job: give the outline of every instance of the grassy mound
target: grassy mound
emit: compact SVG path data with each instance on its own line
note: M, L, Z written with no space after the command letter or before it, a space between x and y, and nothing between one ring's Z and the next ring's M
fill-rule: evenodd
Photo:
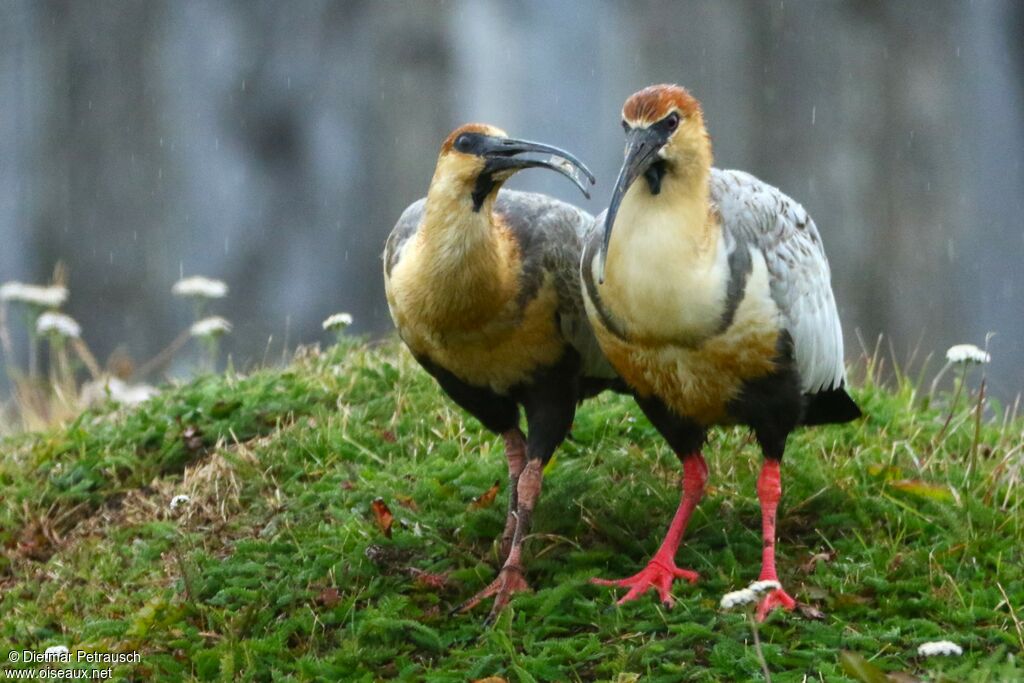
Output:
M716 432L705 452L711 468L710 491L695 514L677 561L702 573L697 586L675 585L676 607L667 611L652 599L615 607L613 592L587 583L590 576L626 576L640 569L657 546L678 500L679 466L673 454L629 399L608 394L586 404L548 471L527 549L528 578L536 592L517 597L492 629L480 626L485 612L450 618L447 610L493 579L505 501L505 466L499 441L449 403L426 375L395 345L372 348L352 343L300 357L290 367L239 377L208 376L165 393L133 410L89 411L65 428L0 441L0 655L55 645L102 652L139 652L141 661L115 667L113 676L137 680L466 680L497 676L512 680L761 680L764 674L747 614L719 610L719 597L756 579L760 558L759 513L754 484L761 457L742 429ZM764 659L774 681L871 680L869 667L937 680L1023 680L1024 524L1019 483L1022 463L1020 422L976 426L967 405L952 415L919 406L908 384L892 392L869 384L854 393L870 418L855 424L801 431L792 438L783 470L785 491L780 514L779 575L794 597L824 613L776 614L758 630ZM962 658L918 658L920 642L951 639L965 648ZM389 538L371 508L379 497L394 516ZM497 481L502 489L496 501L471 504ZM169 501L180 494L190 498L172 510Z

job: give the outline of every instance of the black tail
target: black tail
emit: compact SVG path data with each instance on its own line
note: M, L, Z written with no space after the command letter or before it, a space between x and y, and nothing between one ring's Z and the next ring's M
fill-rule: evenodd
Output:
M846 423L862 416L862 412L843 387L832 389L826 389L813 394L805 394L803 425L816 425L832 423Z

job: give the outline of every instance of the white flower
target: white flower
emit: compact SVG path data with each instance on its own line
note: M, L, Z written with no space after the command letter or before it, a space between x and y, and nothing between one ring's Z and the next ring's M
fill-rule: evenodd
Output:
M156 388L146 384L129 384L116 377L104 377L87 383L82 387L81 400L85 405L92 406L101 404L107 399L122 405L137 405L160 393Z
M170 502L169 507L171 511L175 511L180 506L188 504L190 500L190 496L182 494L178 494L173 497Z
M54 645L46 648L44 652L44 661L48 662L59 661L63 661L69 654L69 648L64 645Z
M353 321L353 317L347 313L336 313L324 320L322 324L324 330L343 330L351 325Z
M62 337L75 339L80 338L81 332L81 327L74 319L67 315L55 312L47 311L40 315L36 322L36 330L38 334L43 335L53 333Z
M727 593L721 598L720 605L722 609L730 609L739 606L756 602L758 599L757 593L748 588Z
M941 655L960 656L963 652L962 648L953 642L944 640L944 641L927 642L919 646L918 651L918 656L927 657Z
M772 590L781 589L781 585L778 581L772 580L760 580L752 583L748 586L748 590L752 591L759 594Z
M201 276L194 276L182 279L175 283L172 288L172 294L183 297L212 299L225 297L228 292L228 287L223 281L211 279Z
M951 363L958 364L965 364L972 363L985 364L990 362L991 356L987 352L972 344L959 344L951 347L947 350L946 355L947 360Z
M48 308L55 308L64 304L68 297L68 291L65 287L57 285L43 286L25 284L13 281L2 284L0 288L0 301L13 301Z
M137 405L146 401L160 392L154 387L147 384L136 384L134 385L121 382L115 391L114 384L112 381L110 387L110 394L113 401L125 405Z
M205 338L218 337L231 331L232 327L231 323L222 317L218 316L212 316L203 319L193 324L190 329L191 336L199 338Z

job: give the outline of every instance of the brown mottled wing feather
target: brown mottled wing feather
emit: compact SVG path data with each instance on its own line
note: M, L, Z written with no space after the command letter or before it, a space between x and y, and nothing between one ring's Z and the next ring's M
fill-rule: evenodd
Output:
M579 266L583 241L593 228L594 220L590 214L571 205L540 194L502 190L496 199L495 210L510 229L519 244L522 261L521 303L524 307L536 294L548 274L552 278L558 295L560 328L565 339L581 355L584 376L596 378L614 378L615 374L600 350L585 313L580 287Z
M793 339L798 370L805 394L841 387L845 379L842 330L830 282L830 270L819 233L813 221L802 206L776 188L747 173L739 171L712 169L710 182L711 198L720 213L727 242L731 248L753 247L763 254L769 271L772 297L782 314L784 324Z

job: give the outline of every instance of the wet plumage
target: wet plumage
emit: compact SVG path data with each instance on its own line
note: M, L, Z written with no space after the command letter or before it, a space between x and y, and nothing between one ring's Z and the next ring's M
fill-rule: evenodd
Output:
M399 333L412 353L452 400L504 439L509 468L509 508L501 543L502 568L494 582L459 608L467 610L486 597L495 597L492 618L514 592L526 589L521 548L540 492L543 466L568 433L578 402L612 384L614 373L602 356L583 310L578 266L584 235L593 225L592 215L544 195L501 190L502 183L519 169L542 166L566 175L585 191L580 174L594 182L588 171L566 151L510 138L492 127L475 124L457 129L444 143L427 197L411 205L400 218L387 243L384 255L384 276L389 307ZM564 159L561 163L527 158L523 154L550 154ZM527 433L520 431L520 410L526 413Z
M762 505L765 548L761 580L778 581L774 560L774 524L781 488L780 464L788 436L796 426L849 421L861 413L845 390L842 331L830 283L830 271L818 230L802 206L775 188L744 172L712 169L711 147L698 101L679 86L652 86L633 95L622 109L627 140L626 157L607 212L597 218L597 229L588 240L581 265L587 311L603 352L635 394L641 408L681 459L684 471L680 505L665 540L648 566L636 576L608 583L629 588L625 601L655 587L666 603L673 578L697 579L696 574L675 566L674 557L691 514L703 492L709 471L700 451L710 427L725 424L749 425L766 457L757 489ZM793 599L780 588L769 593L758 609L761 617L775 607L793 608Z

